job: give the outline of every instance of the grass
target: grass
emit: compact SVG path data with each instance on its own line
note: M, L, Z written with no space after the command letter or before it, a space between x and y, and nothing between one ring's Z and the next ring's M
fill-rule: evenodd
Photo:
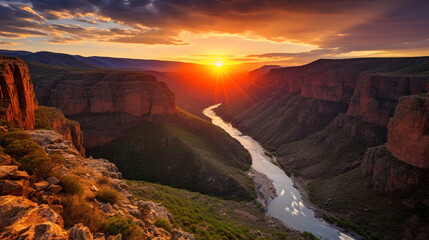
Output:
M172 226L171 225L168 221L167 219L160 218L156 218L154 222L154 225L158 227L160 227L170 232L172 230Z
M127 179L150 181L203 193L220 196L226 198L252 201L256 196L253 184L245 172L250 168L251 161L249 153L236 141L219 128L212 125L208 122L183 112L179 112L176 116L165 119L158 119L154 121L142 121L127 131L117 140L103 146L87 150L89 155L106 158L115 163Z
M138 181L127 181L131 191L137 198L161 203L165 207L173 214L174 220L174 227L179 227L186 231L193 233L197 239L301 239L298 234L290 232L284 227L275 228L266 226L264 212L257 206L256 202L242 202L231 200L225 200L218 198L209 196L195 192L191 192L183 189L178 189L157 184Z
M107 203L116 204L118 203L120 199L120 195L119 194L116 190L109 188L104 188L97 192L96 197L98 200Z

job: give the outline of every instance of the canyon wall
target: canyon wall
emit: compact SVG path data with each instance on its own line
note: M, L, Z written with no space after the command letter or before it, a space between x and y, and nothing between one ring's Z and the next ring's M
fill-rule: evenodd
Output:
M86 70L62 68L55 68L51 66L32 63L30 67L38 101L43 105L57 107L69 118L79 122L85 136L84 143L86 149L105 144L118 138L122 130L131 126L141 119L149 118L154 115L175 114L175 100L174 95L163 82L158 82L156 78L150 74L120 71L100 70Z
M35 120L34 112L37 107L37 103L29 73L27 66L22 59L12 57L0 56L0 87L1 91L0 102L1 107L0 112L0 120L9 122L19 127L27 129L33 129Z
M429 91L429 76L413 76L407 75L403 76L387 75L363 75L359 80L353 96L351 99L347 113L352 116L356 117L369 123L381 126L387 127L390 118L393 114L399 98L403 96L425 93Z
M394 116L389 120L388 132L387 149L396 157L402 161L413 166L425 169L429 169L429 94L424 95L418 95L403 97L400 100L396 108Z
M392 158L375 158L373 153L363 156L364 151L356 155L354 143L343 149L345 156L350 152L351 162L364 160L362 167L364 176L373 174L374 188L378 191L393 191L397 190L408 191L423 181L418 168L428 168L429 160L427 106L423 96L403 97L410 95L423 94L429 92L429 57L420 58L388 58L329 60L319 60L303 66L272 69L269 73L259 78L246 91L252 99L248 100L240 96L220 106L217 112L236 126L260 141L285 153L280 159L287 163L298 161L304 162L301 156L307 156L304 149L294 151L284 150L292 147L297 149L306 142L311 142L324 149L321 144L316 142L318 132L324 129L333 133L341 131L342 135L338 134L338 144L347 142L346 138L352 138L367 148L387 143L386 151ZM321 155L313 154L309 163L319 164L329 158L336 158L336 162L348 162L339 156L326 157L321 149ZM398 162L404 163L403 169L416 166L411 175L395 167ZM302 151L301 155L296 152Z
M171 114L175 111L174 96L164 83L159 82L151 75L140 73L137 74L116 72L72 72L55 80L55 85L50 88L46 88L51 83L45 84L37 78L34 79L36 94L40 103L44 105L57 107L62 110L65 115L71 115L83 113L102 113L106 112L117 113L125 113L137 116L160 114Z

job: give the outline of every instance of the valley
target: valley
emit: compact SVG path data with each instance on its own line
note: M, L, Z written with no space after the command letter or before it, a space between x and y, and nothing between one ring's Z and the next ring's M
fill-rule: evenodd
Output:
M131 193L142 199L162 202L178 220L174 224L202 239L251 239L255 237L279 239L295 239L319 237L323 239L394 239L401 234L407 238L425 236L427 214L426 197L427 187L425 120L427 92L429 87L426 69L427 58L320 60L301 67L281 68L269 66L239 77L249 81L242 86L247 94L231 91L228 100L189 94L189 92L207 90L207 85L197 85L186 91L192 84L190 75L172 83L178 75L169 73L167 84L158 81L162 72L96 68L74 68L77 63L67 62L69 66L57 66L36 62L29 62L29 74L33 82L35 95L26 94L43 106L33 107L35 127L57 131L65 139L71 141L81 156L111 162L118 167L121 176L128 180ZM214 201L222 205L221 210L230 213L226 219L217 213L199 222L193 218L201 218L198 214L183 215L183 211L191 209L212 209ZM26 128L27 118L15 113L17 119L4 119ZM233 229L222 224L233 219ZM209 96L215 96L216 91L208 87ZM404 139L412 139L406 144L398 144ZM249 223L249 218L259 220L254 224ZM188 200L179 203L177 196ZM176 106L176 94L181 104ZM217 101L223 103L209 108ZM195 199L206 199L196 204ZM299 230L301 234L287 228Z

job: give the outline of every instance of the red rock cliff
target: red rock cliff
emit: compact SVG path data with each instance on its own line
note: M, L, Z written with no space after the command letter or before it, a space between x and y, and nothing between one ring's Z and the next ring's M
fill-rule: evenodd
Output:
M417 167L427 169L429 168L429 95L419 95L403 97L400 100L396 108L394 116L390 119L388 127L388 133L387 148L395 157L404 162Z
M3 121L7 121L17 125L18 126L25 129L33 129L35 120L34 112L37 107L37 103L27 65L19 58L0 56L0 87L1 91L0 100L0 104L1 108L0 113L0 119Z
M359 79L348 109L348 114L375 125L387 127L390 117L392 117L399 98L406 95L419 94L429 91L429 76L402 76L380 75L362 75Z
M72 115L82 113L126 113L134 116L138 116L160 114L169 114L174 113L175 109L174 96L164 83L159 82L151 75L140 73L133 74L129 73L113 72L78 72L72 72L65 77L61 77L55 80L56 84L51 88L46 89L44 85L36 83L36 91L39 101L44 105L58 107L66 115Z

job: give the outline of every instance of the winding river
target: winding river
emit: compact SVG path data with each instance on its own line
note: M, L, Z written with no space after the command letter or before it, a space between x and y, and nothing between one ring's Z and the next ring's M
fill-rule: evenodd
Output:
M265 155L264 150L260 144L255 140L248 136L244 135L229 123L224 121L212 111L221 104L217 104L204 109L203 114L210 118L213 124L218 126L225 130L232 137L236 139L250 152L252 159L252 168L257 171L264 174L272 180L278 196L270 202L267 208L267 213L280 219L290 226L302 232L306 231L312 233L319 238L333 240L335 239L346 240L356 239L344 233L343 233L324 221L315 217L314 211L306 207L298 190L294 187L291 179L287 176L283 170L273 163L269 157Z

